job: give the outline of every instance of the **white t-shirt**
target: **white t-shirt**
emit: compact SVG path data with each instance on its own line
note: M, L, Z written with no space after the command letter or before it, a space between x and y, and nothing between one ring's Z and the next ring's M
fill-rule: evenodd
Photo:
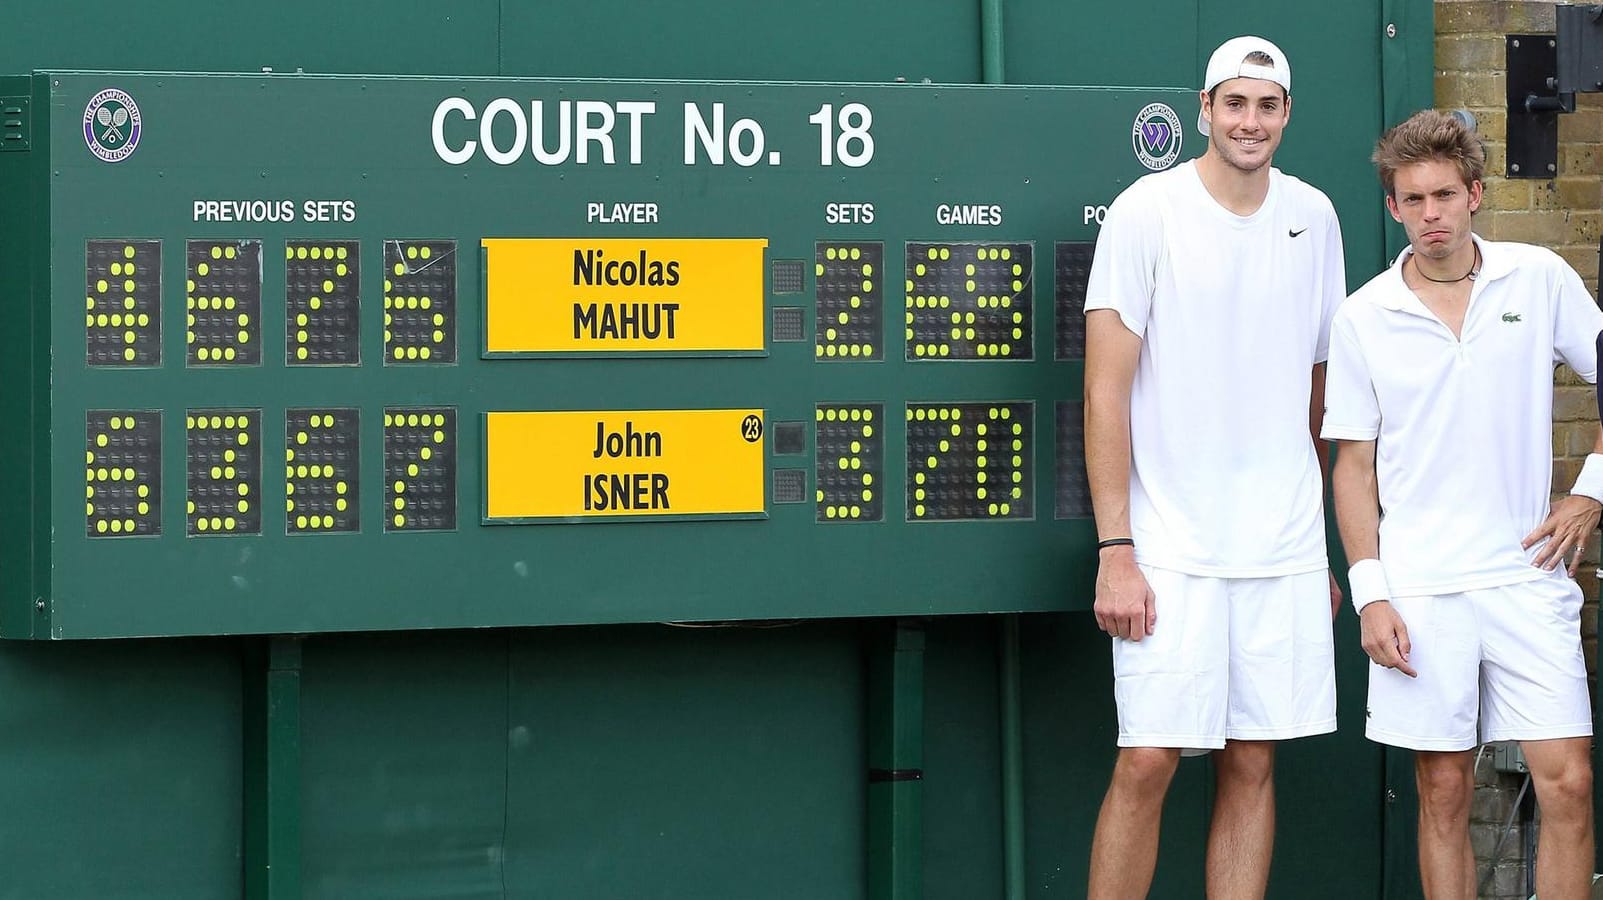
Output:
M1326 439L1376 441L1376 468L1382 517L1379 534L1381 560L1394 596L1446 594L1537 579L1547 574L1529 564L1537 549L1523 550L1519 544L1548 514L1552 473L1553 365L1564 361L1589 383L1597 380L1596 338L1603 327L1603 315L1574 271L1550 250L1523 244L1475 239L1483 258L1458 339L1403 282L1402 267L1409 254L1354 293L1335 318L1332 334L1323 435Z
M1252 216L1233 215L1208 194L1193 161L1135 181L1110 207L1097 242L1085 309L1113 309L1143 343L1130 401L1132 463L1130 480L1131 524L1138 562L1191 574L1224 577L1269 577L1327 568L1322 481L1308 422L1312 369L1326 357L1331 316L1346 294L1340 226L1325 194L1293 177L1271 169L1267 198Z

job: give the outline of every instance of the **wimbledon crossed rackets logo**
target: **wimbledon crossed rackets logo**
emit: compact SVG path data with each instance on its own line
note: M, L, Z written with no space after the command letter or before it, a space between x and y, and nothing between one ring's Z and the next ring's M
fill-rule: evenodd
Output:
M1147 168L1155 171L1169 168L1179 159L1183 137L1183 130L1178 116L1167 104L1153 103L1143 108L1135 119L1132 135L1132 146L1139 161Z
M124 160L134 152L141 136L141 116L137 105L128 93L113 88L104 90L94 96L86 106L83 119L84 136L88 149L103 162L115 163Z

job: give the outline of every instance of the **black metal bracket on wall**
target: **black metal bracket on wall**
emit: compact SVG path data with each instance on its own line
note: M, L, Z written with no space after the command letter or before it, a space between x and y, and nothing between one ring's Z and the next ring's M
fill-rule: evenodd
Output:
M1574 95L1570 93L1568 110L1557 94L1557 41L1554 35L1530 34L1513 34L1505 36L1507 71L1506 85L1507 117L1506 174L1508 178L1551 178L1557 173L1558 117L1560 111L1574 111Z
M1576 111L1576 93L1603 91L1603 5L1577 5L1562 3L1555 7L1555 34L1512 34L1506 36L1507 178L1548 178L1557 175L1558 149L1558 115Z

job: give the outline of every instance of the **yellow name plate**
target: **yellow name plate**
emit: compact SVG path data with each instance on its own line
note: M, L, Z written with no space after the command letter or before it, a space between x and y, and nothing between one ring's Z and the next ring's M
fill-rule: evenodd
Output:
M488 520L566 519L729 515L750 516L765 514L764 417L761 409L539 412L490 412L486 420L486 516Z
M484 239L486 278L486 350L488 354L710 352L749 352L765 350L763 262L767 239L588 240L584 239Z

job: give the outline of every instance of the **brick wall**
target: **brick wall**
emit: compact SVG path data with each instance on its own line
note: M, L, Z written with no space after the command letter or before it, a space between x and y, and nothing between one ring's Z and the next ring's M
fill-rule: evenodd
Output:
M1465 108L1475 113L1488 155L1486 202L1474 225L1484 239L1532 242L1556 250L1581 276L1596 297L1599 237L1603 230L1603 94L1579 94L1576 113L1560 115L1558 170L1548 179L1504 179L1506 160L1506 34L1553 32L1553 3L1507 0L1436 0L1436 107L1446 109ZM1557 493L1568 490L1595 438L1597 407L1593 388L1562 366L1555 379L1554 486ZM1476 769L1477 796L1472 812L1472 842L1483 871L1524 778L1494 771L1489 756ZM1582 615L1582 630L1589 670L1596 678L1599 538L1594 534L1585 554L1578 579L1588 599ZM1504 842L1496 877L1483 898L1527 898L1521 857L1524 837L1517 828Z

